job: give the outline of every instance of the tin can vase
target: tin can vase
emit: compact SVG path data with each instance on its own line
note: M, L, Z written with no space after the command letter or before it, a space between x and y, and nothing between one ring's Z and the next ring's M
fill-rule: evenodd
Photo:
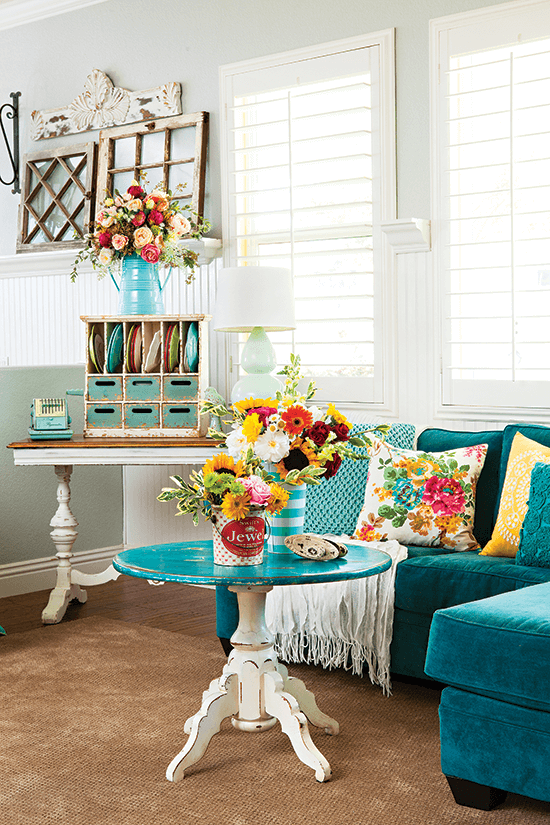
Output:
M251 509L249 516L239 520L228 518L222 511L220 507L212 506L212 516L214 563L227 566L242 566L257 565L262 563L265 537L265 508Z
M271 527L271 533L268 544L268 552L284 555L295 555L285 545L284 540L289 536L303 533L306 499L306 484L299 485L285 485L285 489L289 492L289 498L287 504L279 514L270 517ZM277 477L276 482L281 483Z

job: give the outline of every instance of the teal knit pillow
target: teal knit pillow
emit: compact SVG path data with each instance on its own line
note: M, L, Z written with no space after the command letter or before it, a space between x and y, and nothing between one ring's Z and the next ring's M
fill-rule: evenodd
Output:
M550 568L550 465L538 461L532 470L527 510L520 533L519 547L516 556L516 564L538 567Z
M308 485L306 495L306 508L304 522L304 532L321 534L325 533L353 535L364 499L369 465L368 459L355 461L351 459L345 459L336 475L329 479L325 479L317 486ZM414 425L399 422L393 423L385 440L389 445L406 449L414 449L415 429ZM350 434L357 435L370 426L358 424L353 426ZM361 454L364 450L353 448Z

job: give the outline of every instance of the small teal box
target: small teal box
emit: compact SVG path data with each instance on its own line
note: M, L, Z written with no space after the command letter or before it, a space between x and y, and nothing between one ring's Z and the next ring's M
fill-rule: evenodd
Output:
M196 400L198 395L198 376L176 375L164 376L164 401L167 402L176 401L174 402L183 401Z
M158 428L160 423L160 404L149 404L143 403L141 404L129 404L125 405L125 413L124 411L125 425L128 428L138 428L145 429Z
M122 376L103 376L97 375L88 377L88 401L122 401Z
M89 428L120 428L122 425L122 404L89 404L87 407L87 422Z
M169 428L180 429L188 428L197 429L199 417L197 405L187 405L181 404L163 404L163 428Z
M141 376L126 377L126 401L159 401L160 395L160 376L155 376L139 375Z

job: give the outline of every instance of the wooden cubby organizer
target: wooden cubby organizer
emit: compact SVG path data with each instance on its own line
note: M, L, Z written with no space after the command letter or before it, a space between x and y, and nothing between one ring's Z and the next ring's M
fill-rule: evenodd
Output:
M149 315L145 316L82 316L86 329L86 374L84 435L91 437L198 437L207 434L208 416L200 416L200 402L208 385L208 331L209 315ZM179 341L171 347L172 356L167 364L165 358L165 350L169 340L169 331L174 323L179 334ZM158 347L158 357L149 364L147 360L155 341ZM131 342L136 324L142 339L132 346ZM120 345L109 349L111 338L116 331ZM129 358L129 347L134 358Z

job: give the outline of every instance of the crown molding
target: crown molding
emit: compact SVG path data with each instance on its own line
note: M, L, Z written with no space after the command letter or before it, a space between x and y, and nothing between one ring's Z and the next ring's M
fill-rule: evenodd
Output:
M50 17L78 10L82 8L100 3L107 2L107 0L8 0L8 2L0 3L0 30L7 29L35 22Z
M381 223L381 227L382 231L386 236L390 245L395 253L412 252L421 252L430 251L431 247L431 222L427 220L411 218L391 221Z

